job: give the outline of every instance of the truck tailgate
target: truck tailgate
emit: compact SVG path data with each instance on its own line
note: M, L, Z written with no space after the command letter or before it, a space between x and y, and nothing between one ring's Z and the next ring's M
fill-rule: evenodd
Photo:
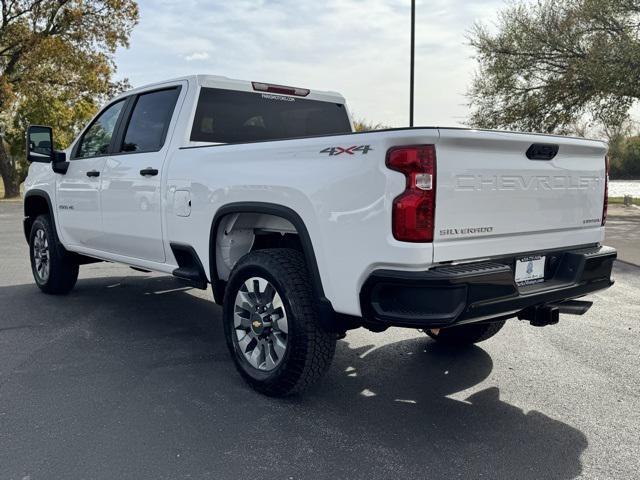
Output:
M603 142L563 137L456 129L442 129L436 146L437 170L435 228L433 245L435 262L481 258L504 254L535 251L596 243L603 239L602 219L605 184L605 158L607 147ZM552 159L528 158L527 152L533 145L537 146L531 157L545 157L539 153L549 146L559 149Z

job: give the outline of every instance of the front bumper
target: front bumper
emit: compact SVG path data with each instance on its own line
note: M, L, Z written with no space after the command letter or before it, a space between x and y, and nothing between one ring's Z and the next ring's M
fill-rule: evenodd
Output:
M364 320L371 325L382 327L397 326L420 328L436 328L497 318L513 316L526 308L558 303L583 296L612 286L611 273L617 250L602 246L569 250L535 252L546 255L545 282L526 286L518 286L514 279L514 267L516 258L528 255L509 256L485 262L440 266L424 272L411 272L391 270L375 270L364 284L360 294L360 299Z

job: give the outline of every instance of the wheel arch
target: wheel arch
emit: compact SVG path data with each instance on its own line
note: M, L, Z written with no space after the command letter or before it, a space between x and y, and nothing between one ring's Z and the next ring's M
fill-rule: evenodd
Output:
M211 282L215 301L221 305L223 301L226 282L219 278L216 261L217 233L223 219L229 215L247 213L264 214L282 218L292 224L296 230L300 241L301 249L311 276L312 290L317 305L320 322L324 329L341 334L347 330L361 326L361 318L335 312L330 300L326 298L311 237L304 221L295 210L283 205L265 202L235 202L220 207L216 213L211 224L209 244L209 265Z
M38 189L34 189L26 192L24 199L24 215L23 228L26 241L29 242L29 238L32 226L34 221L38 215L47 214L50 216L55 235L58 236L55 217L52 203L49 195L46 191Z
M24 199L24 214L23 227L26 240L29 244L32 225L36 218L40 215L49 215L56 243L63 253L71 258L80 265L101 262L102 260L78 254L67 250L60 240L52 201L48 192L40 189L33 189L26 192Z
M218 231L224 218L233 214L263 214L281 218L291 223L296 230L299 238L303 254L311 275L313 293L317 299L326 300L313 245L307 228L301 216L291 208L278 204L263 202L235 202L220 207L213 218L210 232L209 247L209 258L210 276L216 302L221 305L226 282L219 277L216 255Z

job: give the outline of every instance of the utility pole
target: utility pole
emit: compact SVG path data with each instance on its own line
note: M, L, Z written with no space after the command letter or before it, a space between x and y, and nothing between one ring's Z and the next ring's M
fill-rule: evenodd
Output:
M411 37L410 60L410 105L409 126L412 127L414 126L414 84L415 68L414 69L415 57L415 0L411 0Z

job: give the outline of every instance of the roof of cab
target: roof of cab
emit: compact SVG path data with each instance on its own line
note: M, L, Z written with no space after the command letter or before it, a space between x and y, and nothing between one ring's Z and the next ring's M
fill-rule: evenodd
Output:
M152 83L137 87L121 94L119 97L146 91L165 86L169 84L185 81L198 86L203 87L216 88L232 90L254 92L252 81L246 80L233 79L223 76L204 74L197 74L170 79ZM328 101L338 103L345 103L344 97L337 92L332 91L310 90L310 94L303 98L322 101ZM273 83L260 81L262 83ZM278 85L283 85L283 83L278 83Z

